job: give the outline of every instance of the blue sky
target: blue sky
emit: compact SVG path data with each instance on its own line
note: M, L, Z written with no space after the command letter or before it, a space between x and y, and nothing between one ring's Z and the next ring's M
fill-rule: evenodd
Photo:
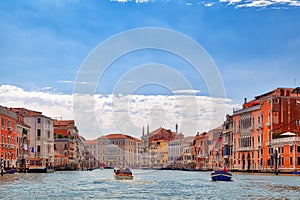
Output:
M95 47L108 38L123 31L135 28L150 27L158 27L171 29L187 35L203 46L218 68L223 79L228 98L237 104L242 103L245 96L251 99L256 96L278 87L293 87L300 84L300 22L300 1L292 0L267 0L263 1L223 0L218 1L178 0L146 0L142 1L110 0L42 0L38 1L30 0L18 0L14 1L4 0L0 2L0 85L8 85L15 86L29 92L34 91L43 91L47 93L64 94L72 94L75 79L78 71L85 58ZM128 70L140 64L152 62L161 63L173 67L183 76L187 79L195 90L200 91L197 95L209 96L208 90L202 78L184 61L169 53L151 50L143 50L138 52L133 52L119 59L108 69L100 81L97 90L98 94L111 94L115 84ZM158 95L171 95L172 91L156 85L149 85L139 89L135 94ZM147 73L140 75L147 77Z
M42 88L49 87L63 93L71 93L73 87L72 83L81 64L90 51L101 42L113 35L129 29L151 26L169 28L183 33L193 38L207 50L221 72L229 98L238 101L245 96L249 98L279 86L293 87L295 83L294 78L299 83L300 24L298 20L300 16L300 7L299 2L272 4L266 7L239 7L238 3L210 1L214 4L209 7L204 5L203 1L187 1L182 0L166 1L151 1L144 3L138 3L131 1L122 3L108 0L98 1L65 1L61 0L51 1L41 0L43 1L0 1L0 20L1 24L0 35L1 45L0 50L1 84L12 84L28 90L36 90ZM205 92L205 86L194 81L193 72L176 67L191 80L194 88ZM157 58L150 52L145 52L144 55L151 55L140 62L152 61ZM112 89L108 86L98 89L102 93L110 93ZM121 74L115 74L117 80ZM293 3L299 6L288 6Z

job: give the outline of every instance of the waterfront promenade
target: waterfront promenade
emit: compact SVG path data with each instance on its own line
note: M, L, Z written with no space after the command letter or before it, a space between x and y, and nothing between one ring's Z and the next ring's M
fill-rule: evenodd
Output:
M113 178L112 169L107 169L103 170L58 172L49 174L20 174L6 175L0 178L1 188L0 199L299 199L300 193L300 177L295 175L281 175L267 174L233 173L233 181L229 182L214 182L210 180L210 172L167 171L155 170L133 170L134 178L132 181L117 181Z

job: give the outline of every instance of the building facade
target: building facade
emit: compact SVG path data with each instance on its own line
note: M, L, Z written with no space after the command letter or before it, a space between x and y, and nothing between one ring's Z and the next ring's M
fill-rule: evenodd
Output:
M3 165L4 169L7 169L16 168L17 162L17 151L18 147L17 138L17 115L9 109L5 107L0 106L0 116L1 120L0 127L0 148L1 162Z
M98 137L99 158L99 162L104 164L107 167L120 167L118 166L135 168L135 167L139 166L138 160L140 160L136 157L140 156L138 147L140 146L140 140L131 136L126 135L122 134L108 134L110 135L103 136L99 138Z
M34 158L45 159L47 163L50 167L54 167L54 132L53 119L44 115L40 112L30 110L23 108L13 108L14 112L16 112L24 117L24 123L30 126L30 159Z
M73 170L78 169L82 169L83 165L85 161L84 154L84 143L83 138L80 137L74 120L54 120L54 137L55 139L54 148L56 160L57 161L55 167L58 169L71 169Z
M267 93L258 96L249 102L245 101L242 109L234 111L233 115L236 153L235 151L235 161L234 168L240 170L244 170L273 171L277 168L282 171L296 171L300 169L300 160L298 151L300 127L300 88L278 88Z
M232 169L234 168L234 152L236 151L234 147L235 147L234 143L235 139L234 141L233 122L233 118L231 115L227 115L226 118L226 119L223 124L222 139L222 155L224 159L224 163L227 168L231 170Z

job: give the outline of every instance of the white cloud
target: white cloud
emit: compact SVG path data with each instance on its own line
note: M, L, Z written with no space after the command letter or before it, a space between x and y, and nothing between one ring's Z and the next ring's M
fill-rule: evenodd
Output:
M157 95L104 95L96 94L91 102L86 102L86 98L82 97L82 103L78 102L75 106L80 113L73 113L73 99L72 95L58 94L42 91L26 91L18 87L10 85L0 85L0 93L1 105L9 107L23 107L34 110L43 112L44 115L51 117L61 117L64 119L73 119L77 116L76 121L80 134L88 139L96 138L104 134L115 132L123 132L137 137L141 136L142 127L150 124L151 130L161 127L168 128L174 130L177 122L180 131L187 135L195 135L197 131L206 131L221 124L224 116L221 116L221 120L212 120L213 113L218 112L222 110L222 105L225 105L226 113L231 113L232 109L239 105L233 105L229 99L213 98L204 96L182 95L169 96ZM89 110L86 104L92 104L93 109ZM93 120L98 122L99 127L91 123Z
M220 0L221 3L228 3L228 5L230 5L241 2L241 0Z
M300 1L296 0L253 0L251 1L247 0L241 1L243 0L219 0L220 3L225 3L228 5L235 5L237 9L238 8L246 7L250 8L251 7L268 7L273 6L277 7L296 6L300 6Z
M201 92L200 90L176 90L172 92L176 93L174 94L189 94L194 95Z
M218 2L222 4L230 5L234 5L237 8L241 8L246 7L250 8L251 7L268 7L272 6L279 7L288 7L286 6L296 7L300 6L300 1L298 0L219 0ZM118 0L111 0L109 1L124 3L131 2L140 3L159 2L157 1L170 2L167 0ZM218 4L215 2L198 1L200 2L196 3L201 5L201 4L206 7L210 7ZM188 2L184 1L181 2L185 4L186 5L191 6L196 4L192 3L193 1Z

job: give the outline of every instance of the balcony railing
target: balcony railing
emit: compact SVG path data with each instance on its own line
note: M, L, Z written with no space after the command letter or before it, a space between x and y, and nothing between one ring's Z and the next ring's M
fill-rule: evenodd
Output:
M261 128L261 124L258 124L256 127L257 130Z
M272 140L272 142L270 142L270 145L287 144L293 144L295 142L300 142L300 137L286 137L284 138L277 138Z
M238 151L251 151L252 149L252 147L240 147L239 146Z

